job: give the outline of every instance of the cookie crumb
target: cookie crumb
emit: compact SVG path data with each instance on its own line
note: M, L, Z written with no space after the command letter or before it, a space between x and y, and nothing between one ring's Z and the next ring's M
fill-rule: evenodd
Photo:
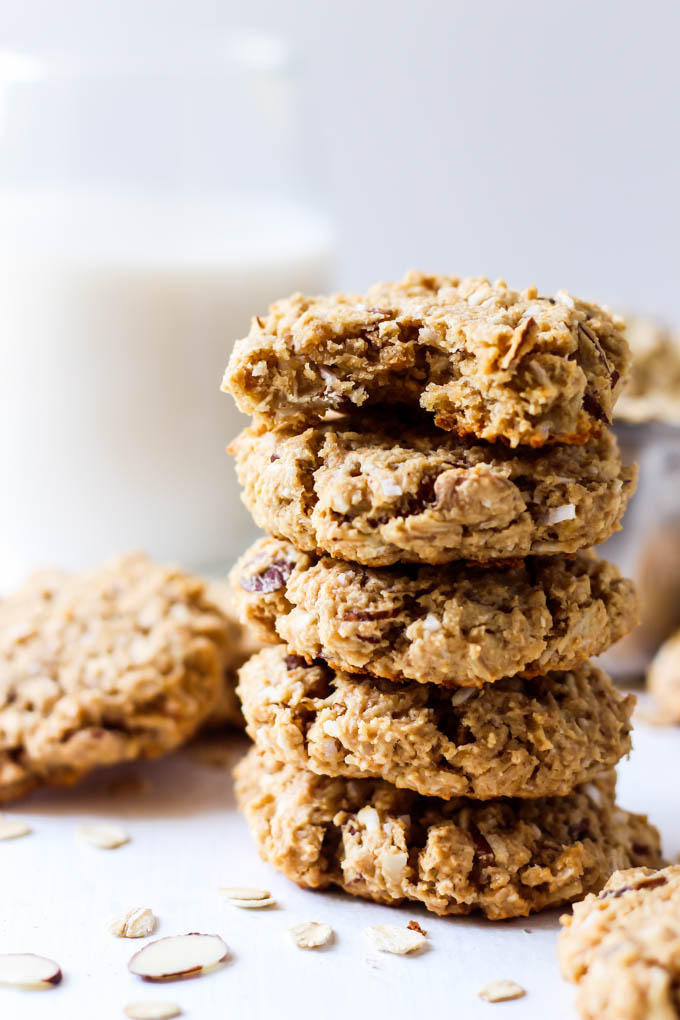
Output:
M418 932L425 937L427 937L427 931L421 927L417 921L412 919L407 925L407 929Z
M526 995L526 990L515 982L503 979L499 979L488 984L478 992L478 996L482 999L491 1003L508 1001L520 998Z

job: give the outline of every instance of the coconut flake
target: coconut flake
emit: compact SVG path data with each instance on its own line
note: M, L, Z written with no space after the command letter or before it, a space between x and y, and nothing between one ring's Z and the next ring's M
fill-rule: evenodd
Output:
M432 614L428 614L423 621L423 629L429 632L434 632L439 630L442 626L440 620Z
M575 308L575 303L573 298L566 290L562 289L554 293L555 300L564 305L572 310Z
M450 702L453 707L457 707L465 703L478 693L477 688L462 688L455 691L450 698Z
M546 511L543 519L543 523L549 525L561 523L562 521L576 519L576 509L574 503L568 503Z

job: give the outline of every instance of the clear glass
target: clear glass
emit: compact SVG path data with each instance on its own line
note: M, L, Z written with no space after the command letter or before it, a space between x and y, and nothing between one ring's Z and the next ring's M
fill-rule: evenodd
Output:
M123 549L143 547L156 557L198 567L228 563L255 533L241 502L226 445L246 422L219 387L233 341L247 331L250 317L265 310L271 300L295 290L319 291L326 286L333 245L329 223L310 199L310 168L299 130L294 78L285 48L276 40L235 33L227 37L104 54L0 54L0 421L4 497L0 514L0 588L17 583L30 569L48 564L77 569Z

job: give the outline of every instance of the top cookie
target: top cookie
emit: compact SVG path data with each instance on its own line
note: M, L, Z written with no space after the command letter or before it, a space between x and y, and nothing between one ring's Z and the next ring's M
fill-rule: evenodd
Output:
M21 589L0 603L0 801L25 794L40 784L70 784L96 766L163 754L189 738L217 705L229 659L230 640L238 629L210 597L203 582L178 570L158 566L139 553L114 560L97 569L73 576L57 573L36 575Z
M595 305L580 301L561 291L554 297L539 297L534 286L521 292L510 290L503 281L427 275L411 271L401 282L377 284L364 295L338 294L328 297L307 297L299 293L272 305L267 316L254 318L249 336L235 344L222 387L233 394L240 409L274 424L306 425L328 413L379 403L420 407L433 414L436 426L465 435L539 447L547 443L582 443L608 423L628 368L629 355L622 322Z

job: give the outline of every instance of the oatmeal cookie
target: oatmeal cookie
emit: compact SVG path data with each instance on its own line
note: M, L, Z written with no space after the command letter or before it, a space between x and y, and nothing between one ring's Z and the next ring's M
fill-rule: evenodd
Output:
M667 640L657 652L650 666L647 676L647 682L648 688L662 711L665 719L670 723L680 723L680 630Z
M645 1020L651 1017L670 1020L680 1014L680 867L676 865L657 871L644 867L614 873L598 896L590 895L573 907L573 914L561 918L564 929L559 939L558 954L562 972L566 978L579 983L577 1006L581 1015L589 1020Z
M553 297L540 297L533 286L521 292L510 290L503 281L428 275L412 271L401 282L377 284L366 295L338 294L326 298L297 294L273 304L265 317L254 317L249 335L235 344L222 387L233 394L241 411L275 423L308 423L331 411L345 411L353 407L398 403L427 410L438 427L483 439L538 446L551 442L581 443L611 421L613 408L628 369L629 353L621 321L595 305L573 298L563 290Z
M626 322L626 334L632 353L632 363L630 377L617 404L615 419L631 423L658 422L680 425L680 336L675 335L661 325L645 319L635 318Z
M241 670L238 690L250 736L275 759L322 775L355 778L379 778L424 795L448 799L459 796L485 800L500 797L534 798L564 795L616 764L630 749L630 720L635 698L621 695L602 671L589 664L570 672L555 672L530 680L506 679L480 689L454 690L433 684L398 683L334 671L321 662L310 666L281 645L259 652Z
M265 537L254 544L239 560L231 574L236 609L264 642L284 641L291 651L311 661L321 658L334 668L398 680L408 679L452 686L477 686L513 675L535 676L554 669L569 669L606 649L636 625L637 603L632 582L622 578L616 567L590 554L538 558L483 567L458 563L442 567L370 568L298 551L288 543Z
M234 602L233 591L229 584L216 582L208 582L205 589L207 597L220 611L224 619L226 639L222 646L222 671L223 679L218 700L204 724L207 729L215 729L227 726L243 728L245 724L236 690L239 669L251 656L261 649L262 644L250 626L238 620Z
M304 430L248 428L231 445L245 502L259 527L305 551L313 551L373 566L405 562L446 563L458 559L480 561L572 552L600 543L617 530L635 483L636 468L622 466L615 438L608 431L583 446L559 446L540 451L512 451L500 445L472 444L422 424L367 416L324 423Z
M564 797L538 800L500 799L483 803L462 798L445 801L398 789L382 780L325 778L275 761L253 748L236 767L236 793L261 856L295 883L316 889L338 885L349 893L382 903L418 901L437 914L466 914L479 910L492 919L504 919L563 904L601 887L614 869L642 864L654 866L659 862L658 834L645 818L618 809L614 804L613 777L605 777Z
M43 784L58 785L73 783L94 767L164 754L187 740L210 713L220 697L232 623L208 596L203 582L178 570L156 565L141 554L131 554L79 575L37 574L24 587L0 603L0 801L20 796Z

